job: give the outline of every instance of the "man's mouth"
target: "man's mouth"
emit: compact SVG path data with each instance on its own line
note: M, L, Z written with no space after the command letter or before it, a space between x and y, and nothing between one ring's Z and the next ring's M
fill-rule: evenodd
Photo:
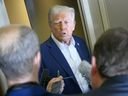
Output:
M67 33L62 33L65 34Z
M66 34L66 32L64 31L60 32L63 34Z

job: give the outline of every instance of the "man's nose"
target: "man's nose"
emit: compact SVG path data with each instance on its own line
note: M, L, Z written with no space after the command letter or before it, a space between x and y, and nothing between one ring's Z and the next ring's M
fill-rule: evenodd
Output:
M61 30L64 30L66 28L66 24L63 22L61 22L60 27Z

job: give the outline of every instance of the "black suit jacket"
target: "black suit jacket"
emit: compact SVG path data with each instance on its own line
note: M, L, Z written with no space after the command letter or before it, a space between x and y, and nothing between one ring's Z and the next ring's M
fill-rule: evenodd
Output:
M90 93L83 95L86 96L128 96L128 75L119 75L121 76L116 76L109 79L105 81L101 87L93 91L89 92Z

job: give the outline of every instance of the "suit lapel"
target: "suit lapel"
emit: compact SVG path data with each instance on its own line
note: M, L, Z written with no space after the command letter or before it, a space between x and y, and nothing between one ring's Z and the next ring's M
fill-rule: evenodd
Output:
M76 40L75 42L76 42L75 46L80 56L81 60L85 59L84 58L84 56L82 50L80 48L80 42L79 44Z
M70 75L68 76L74 76L74 75L68 63L60 50L52 39L50 37L50 41L49 46L50 46L49 50L51 54L53 57L54 59L55 57L56 62L60 65L63 70L66 70L64 71ZM76 79L74 78L73 79L76 83Z

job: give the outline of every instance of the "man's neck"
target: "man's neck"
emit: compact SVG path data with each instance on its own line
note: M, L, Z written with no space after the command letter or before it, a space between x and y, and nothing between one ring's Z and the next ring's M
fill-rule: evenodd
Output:
M59 45L59 43L64 43L62 44L70 45L71 43L75 45L75 41L74 41L73 37L68 40L64 41L61 41L55 38L56 37L52 34L51 33L51 37L56 44Z
M26 78L22 78L13 80L9 80L8 83L8 85L9 87L17 84L22 84L28 82L37 82L38 84L38 80L34 78L30 78L28 77Z

